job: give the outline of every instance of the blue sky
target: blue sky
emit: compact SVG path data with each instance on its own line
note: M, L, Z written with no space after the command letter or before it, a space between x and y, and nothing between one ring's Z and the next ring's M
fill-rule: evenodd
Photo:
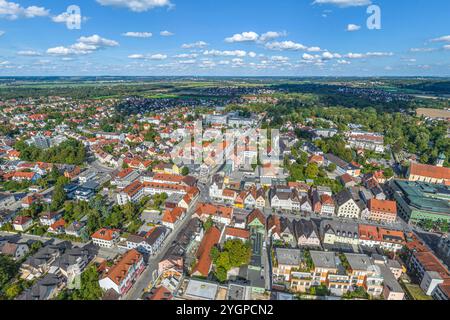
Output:
M450 1L444 0L194 0L0 0L0 75L156 75L290 76L450 76ZM81 29L69 29L66 23L68 15L64 14L70 5L78 5L81 10ZM371 4L380 8L381 30L369 30L366 22L369 16L366 11Z

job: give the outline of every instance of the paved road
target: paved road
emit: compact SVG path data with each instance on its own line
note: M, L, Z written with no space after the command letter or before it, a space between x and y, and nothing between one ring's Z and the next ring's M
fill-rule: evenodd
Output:
M165 239L161 249L157 255L149 258L146 269L144 271L137 281L133 286L129 292L122 298L125 300L137 300L141 298L145 291L157 278L158 263L160 262L172 245L173 241L177 238L178 235L187 225L195 211L198 200L192 206L191 210L187 214L181 225Z
M58 243L63 242L68 240L63 240L56 238L39 236L35 235L27 234L21 233L23 234L4 232L0 231L0 236L7 237L16 237L27 241L29 240L36 241L40 241L44 243L50 240L54 240L54 243ZM88 243L82 243L70 242L74 245L81 247L82 246L84 246Z

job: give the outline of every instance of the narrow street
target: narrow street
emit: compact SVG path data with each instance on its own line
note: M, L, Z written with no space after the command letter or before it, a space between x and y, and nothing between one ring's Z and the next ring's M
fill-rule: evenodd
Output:
M158 265L161 260L166 254L172 245L174 241L187 225L195 211L198 201L198 199L192 206L182 223L178 226L176 230L171 233L164 241L161 249L156 256L151 256L147 263L147 267L130 290L125 296L124 294L123 300L137 300L141 298L145 291L145 290L149 288L158 277L157 273L158 271Z

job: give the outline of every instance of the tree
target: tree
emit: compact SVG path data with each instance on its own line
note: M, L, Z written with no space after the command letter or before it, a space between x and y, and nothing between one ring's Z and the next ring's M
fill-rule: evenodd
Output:
M67 197L65 192L64 189L64 184L60 183L59 183L55 186L52 198L52 202L50 206L50 210L52 211L56 211L60 209L64 204Z
M2 255L0 255L0 289L2 289L16 274L19 268L18 264L15 263L10 257Z
M203 227L205 231L206 232L213 227L214 223L211 217L211 215L207 220L207 221L203 223Z
M333 163L330 163L327 167L327 171L329 172L333 172L337 169L337 165Z
M317 177L319 173L319 169L317 164L315 163L311 163L306 167L305 174L309 179L313 179L317 178Z
M102 291L99 285L99 276L97 270L95 266L91 266L83 272L81 276L81 280L80 289L75 290L73 296L73 300L99 300L102 296Z
M233 268L240 267L249 263L251 258L251 247L249 242L245 243L240 240L234 239L236 240L229 240L224 243L222 252L215 247L212 248L210 254L214 264L215 264L215 271L214 273L217 279L221 282L226 281L227 277L227 272Z
M188 167L183 167L181 173L184 177L185 176L189 175L190 172Z
M11 300L17 297L23 290L23 289L20 283L18 282L16 282L8 286L7 287L4 291L4 293L7 299Z

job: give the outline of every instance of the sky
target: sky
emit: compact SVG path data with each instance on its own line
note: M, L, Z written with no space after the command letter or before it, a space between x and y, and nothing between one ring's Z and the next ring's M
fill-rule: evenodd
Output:
M120 76L362 76L450 76L450 0L202 0L0 0L0 76Z

